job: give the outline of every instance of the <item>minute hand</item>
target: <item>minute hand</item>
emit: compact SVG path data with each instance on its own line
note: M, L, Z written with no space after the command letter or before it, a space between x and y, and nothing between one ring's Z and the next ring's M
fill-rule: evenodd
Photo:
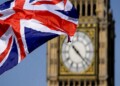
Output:
M79 52L75 47L76 46L72 46L76 53L82 58L82 56Z
M81 58L84 62L88 65L88 64L84 58L83 58L81 54L75 47L76 46L72 46L75 51Z

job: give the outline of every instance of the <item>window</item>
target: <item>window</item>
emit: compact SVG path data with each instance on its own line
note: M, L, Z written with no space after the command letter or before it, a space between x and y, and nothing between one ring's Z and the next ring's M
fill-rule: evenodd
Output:
M77 80L75 83L75 86L78 86L79 84Z
M87 81L86 84L88 86L90 85L89 81Z
M80 6L81 5L77 4L77 12L79 16L80 14Z
M81 85L79 86L84 86L84 82L82 81L81 80Z
M96 4L94 4L93 7L93 15L96 15Z
M82 4L82 16L85 16L85 4Z
M69 85L68 84L67 80L66 82L65 80L65 86Z
M95 81L92 81L92 86L95 86Z
M91 6L92 5L88 4L88 13L87 11L89 17L91 14Z
M73 81L70 81L70 86L73 86Z
M62 86L62 81L59 81L59 86Z

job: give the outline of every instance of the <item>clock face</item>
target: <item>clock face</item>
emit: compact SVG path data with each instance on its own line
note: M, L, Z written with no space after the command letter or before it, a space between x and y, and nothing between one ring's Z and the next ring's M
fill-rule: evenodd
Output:
M90 40L89 36L82 32L76 32L76 33L73 38L72 41L73 42L68 43L67 41L67 37L64 41L62 47L62 59L64 63L65 66L72 72L82 73L83 72L89 68L89 67L92 63L94 55L94 49L91 39Z

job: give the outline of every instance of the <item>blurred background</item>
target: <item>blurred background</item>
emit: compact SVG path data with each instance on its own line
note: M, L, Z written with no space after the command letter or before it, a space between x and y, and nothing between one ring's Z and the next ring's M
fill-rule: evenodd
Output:
M8 71L0 76L0 86L46 86L46 44L45 44L41 46L33 52L27 56L28 57L24 60L18 65L11 70ZM112 8L114 18L116 23L115 24L116 34L115 51L115 86L119 86L120 84L120 66L119 68L120 62L120 44L119 46L120 42L120 28L119 30L120 24L120 10L119 6L120 0L111 0L111 10ZM8 0L0 0L0 4L6 1Z

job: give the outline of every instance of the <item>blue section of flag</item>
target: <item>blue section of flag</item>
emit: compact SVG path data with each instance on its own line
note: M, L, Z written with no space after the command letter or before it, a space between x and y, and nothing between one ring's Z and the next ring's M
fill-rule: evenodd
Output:
M11 1L8 1L0 5L0 10L4 10L10 8L11 2L15 1L13 0L9 0Z
M12 48L10 53L7 59L4 63L0 68L0 74L1 74L8 70L12 68L18 64L18 53L17 46L15 40L14 40Z
M30 0L29 3L33 2L34 1L36 0Z
M75 8L73 6L72 9L70 11L60 10L55 10L63 14L72 18L78 19L80 17L76 14L78 14Z
M25 27L25 37L28 48L29 54L31 52L39 46L51 39L54 38L58 36L57 34L49 33L42 32L33 30L33 29Z

